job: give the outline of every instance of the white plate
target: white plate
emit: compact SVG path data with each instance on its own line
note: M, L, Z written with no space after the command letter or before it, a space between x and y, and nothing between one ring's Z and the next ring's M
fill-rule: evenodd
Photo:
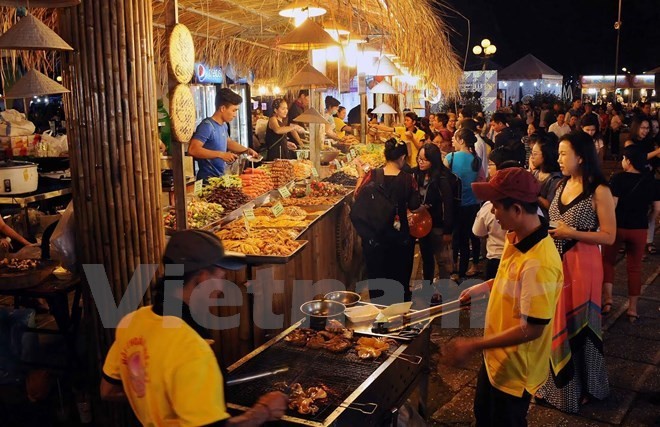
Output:
M247 161L257 163L257 162L261 162L263 160L263 156L256 157L250 156L248 156L246 157Z
M353 323L359 323L373 320L380 314L380 310L372 305L362 305L364 306L359 306L347 308L344 313Z

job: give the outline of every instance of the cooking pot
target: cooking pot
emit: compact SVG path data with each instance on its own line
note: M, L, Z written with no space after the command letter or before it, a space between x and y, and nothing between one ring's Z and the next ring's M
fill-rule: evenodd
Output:
M361 300L361 296L355 292L345 291L334 291L326 294L324 298L327 300L330 300L342 303L348 308L354 306Z
M36 191L38 184L38 172L36 163L9 160L7 161L0 161L0 195L10 195L28 193Z
M324 329L328 321L334 319L343 323L344 317L345 305L335 301L327 300L313 300L305 303L301 305L300 310L306 315L307 319L306 323L308 327L318 330Z

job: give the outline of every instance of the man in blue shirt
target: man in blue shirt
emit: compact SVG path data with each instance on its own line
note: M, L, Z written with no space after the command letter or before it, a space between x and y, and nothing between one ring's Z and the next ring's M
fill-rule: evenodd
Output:
M259 156L254 150L245 147L228 137L228 125L236 116L239 106L243 101L241 96L227 88L221 88L216 95L216 111L212 116L205 119L198 126L189 144L188 153L197 160L198 168L197 179L206 179L210 177L223 176L226 164L234 162L239 154L248 154L252 156Z

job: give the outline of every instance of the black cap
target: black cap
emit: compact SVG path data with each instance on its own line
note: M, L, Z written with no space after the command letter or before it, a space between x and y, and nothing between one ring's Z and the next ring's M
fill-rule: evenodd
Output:
M219 267L229 270L238 270L246 264L234 258L226 256L222 242L216 235L210 232L201 230L183 230L172 235L165 249L164 257L168 263L184 265L184 272L188 273L213 266Z

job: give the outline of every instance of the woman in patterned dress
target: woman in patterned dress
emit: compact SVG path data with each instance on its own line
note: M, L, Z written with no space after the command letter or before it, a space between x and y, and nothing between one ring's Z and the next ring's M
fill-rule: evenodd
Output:
M565 178L559 185L549 210L551 228L550 232L562 257L564 273L564 284L553 322L553 341L551 357L551 371L548 380L536 395L561 410L574 413L591 398L603 399L609 395L609 386L603 353L601 318L601 302L603 270L599 245L612 245L616 236L615 207L613 197L601 170L593 141L581 130L562 136L559 146L559 165Z

